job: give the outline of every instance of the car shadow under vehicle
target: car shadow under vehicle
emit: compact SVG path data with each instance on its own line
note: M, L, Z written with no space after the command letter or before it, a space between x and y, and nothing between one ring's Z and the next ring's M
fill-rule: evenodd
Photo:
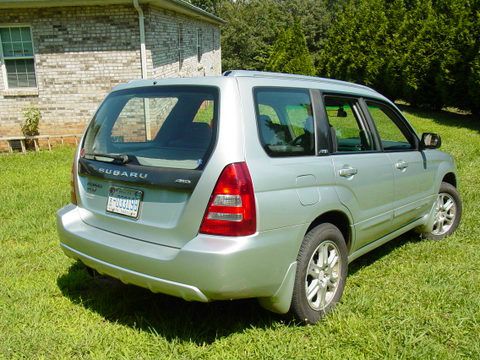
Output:
M348 272L349 276L354 274L362 269L371 265L382 258L388 255L395 250L401 247L410 243L415 243L423 241L418 234L413 231L410 231L371 251L352 262L349 266ZM348 281L347 284L348 287Z
M255 299L250 299L230 301L219 301L210 303L188 302L178 298L161 294L155 294L146 289L130 285L126 285L115 279L105 276L97 275L92 277L82 263L76 261L66 272L57 279L57 283L62 293L74 303L96 312L109 321L117 323L159 335L170 341L175 340L189 341L198 344L210 344L220 338L252 328L269 328L277 324L294 325L289 317L277 315L264 310ZM349 275L353 275L358 271L369 266L398 248L409 243L421 241L418 235L409 232L361 257L349 265Z
M131 285L126 285L115 279L106 276L98 275L92 277L82 263L76 262L66 272L57 279L57 283L62 293L74 303L96 312L109 321L121 324L155 334L163 337L169 341L174 340L189 341L198 344L212 343L220 338L252 328L268 328L277 323L290 323L287 318L269 312L260 307L257 301L253 299L230 301L219 301L208 303L188 302L178 298L161 294L155 294L146 289Z

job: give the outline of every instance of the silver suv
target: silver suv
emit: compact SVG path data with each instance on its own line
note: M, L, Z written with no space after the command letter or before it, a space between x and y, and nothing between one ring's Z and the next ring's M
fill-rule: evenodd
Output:
M71 185L71 204L59 210L57 220L62 249L66 254L98 272L151 290L201 302L257 297L262 306L277 313L291 312L302 323L315 323L338 302L343 292L349 262L407 231L415 229L428 239L442 239L458 227L462 210L453 158L437 149L441 142L439 135L427 132L419 138L394 104L372 89L351 83L319 78L259 72L231 71L215 77L133 81L116 87L104 100L87 129L74 158Z

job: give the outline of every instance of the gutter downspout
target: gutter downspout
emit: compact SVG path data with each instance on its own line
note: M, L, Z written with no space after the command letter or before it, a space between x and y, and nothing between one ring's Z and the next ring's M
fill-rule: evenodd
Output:
M146 79L147 77L147 59L146 52L145 37L145 33L144 14L142 9L139 4L139 0L133 0L133 5L137 11L139 16L139 20L140 42L140 51L141 69L141 73L142 79Z
M147 78L147 60L145 38L145 33L144 14L142 9L139 4L139 0L133 0L133 4L138 13L139 17L140 46L141 73L142 80ZM144 108L145 130L146 140L151 140L152 138L151 124L150 107L148 98L144 98Z

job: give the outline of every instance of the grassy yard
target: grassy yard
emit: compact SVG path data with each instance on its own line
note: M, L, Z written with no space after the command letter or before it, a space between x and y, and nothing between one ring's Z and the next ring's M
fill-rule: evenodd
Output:
M445 113L426 113L406 108L408 117L419 132L430 131L441 133L443 140L443 149L454 155L458 163L461 193L464 200L464 216L461 226L455 235L441 242L421 241L413 233L403 236L352 263L343 299L336 311L315 326L297 327L261 309L254 300L200 304L161 295L104 278L90 278L83 267L64 256L59 247L55 224L55 211L69 201L69 175L73 149L66 149L23 155L0 156L0 358L173 358L206 358L227 359L250 358L284 358L317 359L480 358L480 122L464 115Z

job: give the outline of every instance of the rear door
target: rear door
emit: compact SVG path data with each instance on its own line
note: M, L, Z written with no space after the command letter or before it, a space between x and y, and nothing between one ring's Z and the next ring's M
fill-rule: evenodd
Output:
M326 117L329 123L333 147L332 157L334 165L336 190L341 201L350 211L354 221L356 240L353 251L383 236L391 231L394 194L393 181L393 171L390 159L388 155L378 150L372 134L362 113L358 98L333 95L327 95L323 98Z
M320 193L317 184L331 184L331 167L328 161L319 162L316 156L316 146L311 91L307 88L291 88L283 86L272 86L268 87L254 87L251 105L247 104L243 107L248 110L252 109L251 117L257 121L245 123L251 126L247 138L247 160L255 187L257 202L259 231L265 231L302 224L309 220L320 200ZM245 93L249 95L252 91L250 86L245 86ZM251 98L244 96L245 101Z
M434 177L434 172L423 153L418 150L418 139L408 124L394 108L382 102L367 99L365 103L370 117L378 133L380 145L389 158L391 162L394 173L395 194L393 220L392 227L396 229L413 221L424 215L431 208L431 190Z
M79 210L84 221L92 226L140 240L176 247L180 247L196 235L210 194L194 192L214 146L217 126L219 91L216 87L184 86L158 86L123 90L112 93L103 103L86 132L79 162Z

